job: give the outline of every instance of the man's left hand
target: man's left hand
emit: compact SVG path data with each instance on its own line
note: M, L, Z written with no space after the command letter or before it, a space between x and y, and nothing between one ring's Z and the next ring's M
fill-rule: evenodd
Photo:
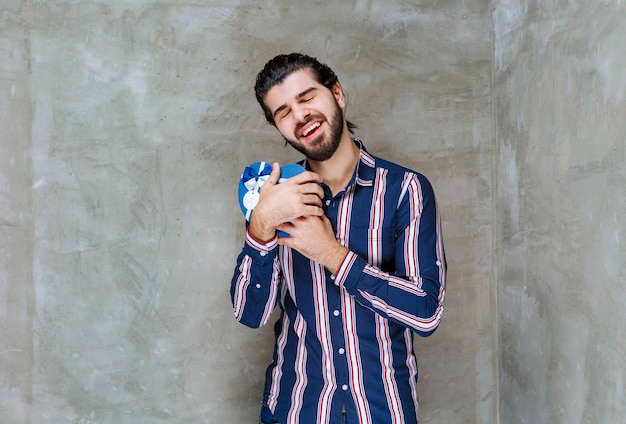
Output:
M320 216L305 216L298 218L291 222L279 225L276 229L289 233L290 237L279 237L278 243L293 248L308 258L325 266L331 273L336 274L348 251L348 250L337 241L331 224L326 215Z

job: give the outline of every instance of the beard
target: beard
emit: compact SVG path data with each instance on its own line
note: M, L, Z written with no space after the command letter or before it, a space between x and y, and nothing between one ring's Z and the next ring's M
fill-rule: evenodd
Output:
M285 141L302 154L309 160L320 162L325 161L331 158L339 146L344 127L343 116L343 112L335 100L336 107L331 120L329 121L322 115L313 115L309 117L309 120L298 127L296 130L314 119L324 119L329 125L330 132L326 138L323 133L308 143L304 143L284 137Z

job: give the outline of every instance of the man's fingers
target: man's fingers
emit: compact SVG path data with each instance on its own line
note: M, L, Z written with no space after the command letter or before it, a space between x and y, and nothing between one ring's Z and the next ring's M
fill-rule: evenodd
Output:
M318 174L311 171L306 171L289 178L288 180L296 184L301 184L309 182L320 183L322 182L322 178Z
M315 195L320 198L320 200L324 198L324 191L322 187L318 184L314 183L308 183L306 189L307 187L307 193L309 193Z
M277 184L280 177L280 167L279 163L275 162L272 165L272 171L265 183L266 184L270 183L268 184L271 186Z
M307 205L311 205L320 208L322 207L322 201L318 195L314 194L308 194L304 196L304 203Z
M296 188L296 192L302 194L310 194L318 196L320 199L324 197L324 192L323 188L318 184L322 181L320 176L314 172L306 171L288 179L284 181L284 183Z

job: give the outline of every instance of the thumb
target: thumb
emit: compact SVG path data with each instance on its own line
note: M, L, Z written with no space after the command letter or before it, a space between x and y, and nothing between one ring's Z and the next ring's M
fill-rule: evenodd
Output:
M278 162L274 162L272 165L272 171L267 180L265 184L270 184L268 185L272 186L277 184L280 177L281 171L280 166Z

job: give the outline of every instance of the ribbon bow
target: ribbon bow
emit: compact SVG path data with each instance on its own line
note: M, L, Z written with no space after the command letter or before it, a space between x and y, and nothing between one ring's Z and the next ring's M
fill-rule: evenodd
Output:
M261 170L257 172L257 169L249 166L245 168L242 177L241 176L244 186L250 191L258 191L267 180L272 171L272 167L265 162L260 162L259 169Z
M272 171L272 166L264 162L259 162L258 164L254 164L255 166L249 166L245 168L240 180L247 191L243 198L243 206L245 209L245 215L247 220L249 220L252 211L258 202L260 189L268 179ZM257 169L256 165L258 165L258 169Z

